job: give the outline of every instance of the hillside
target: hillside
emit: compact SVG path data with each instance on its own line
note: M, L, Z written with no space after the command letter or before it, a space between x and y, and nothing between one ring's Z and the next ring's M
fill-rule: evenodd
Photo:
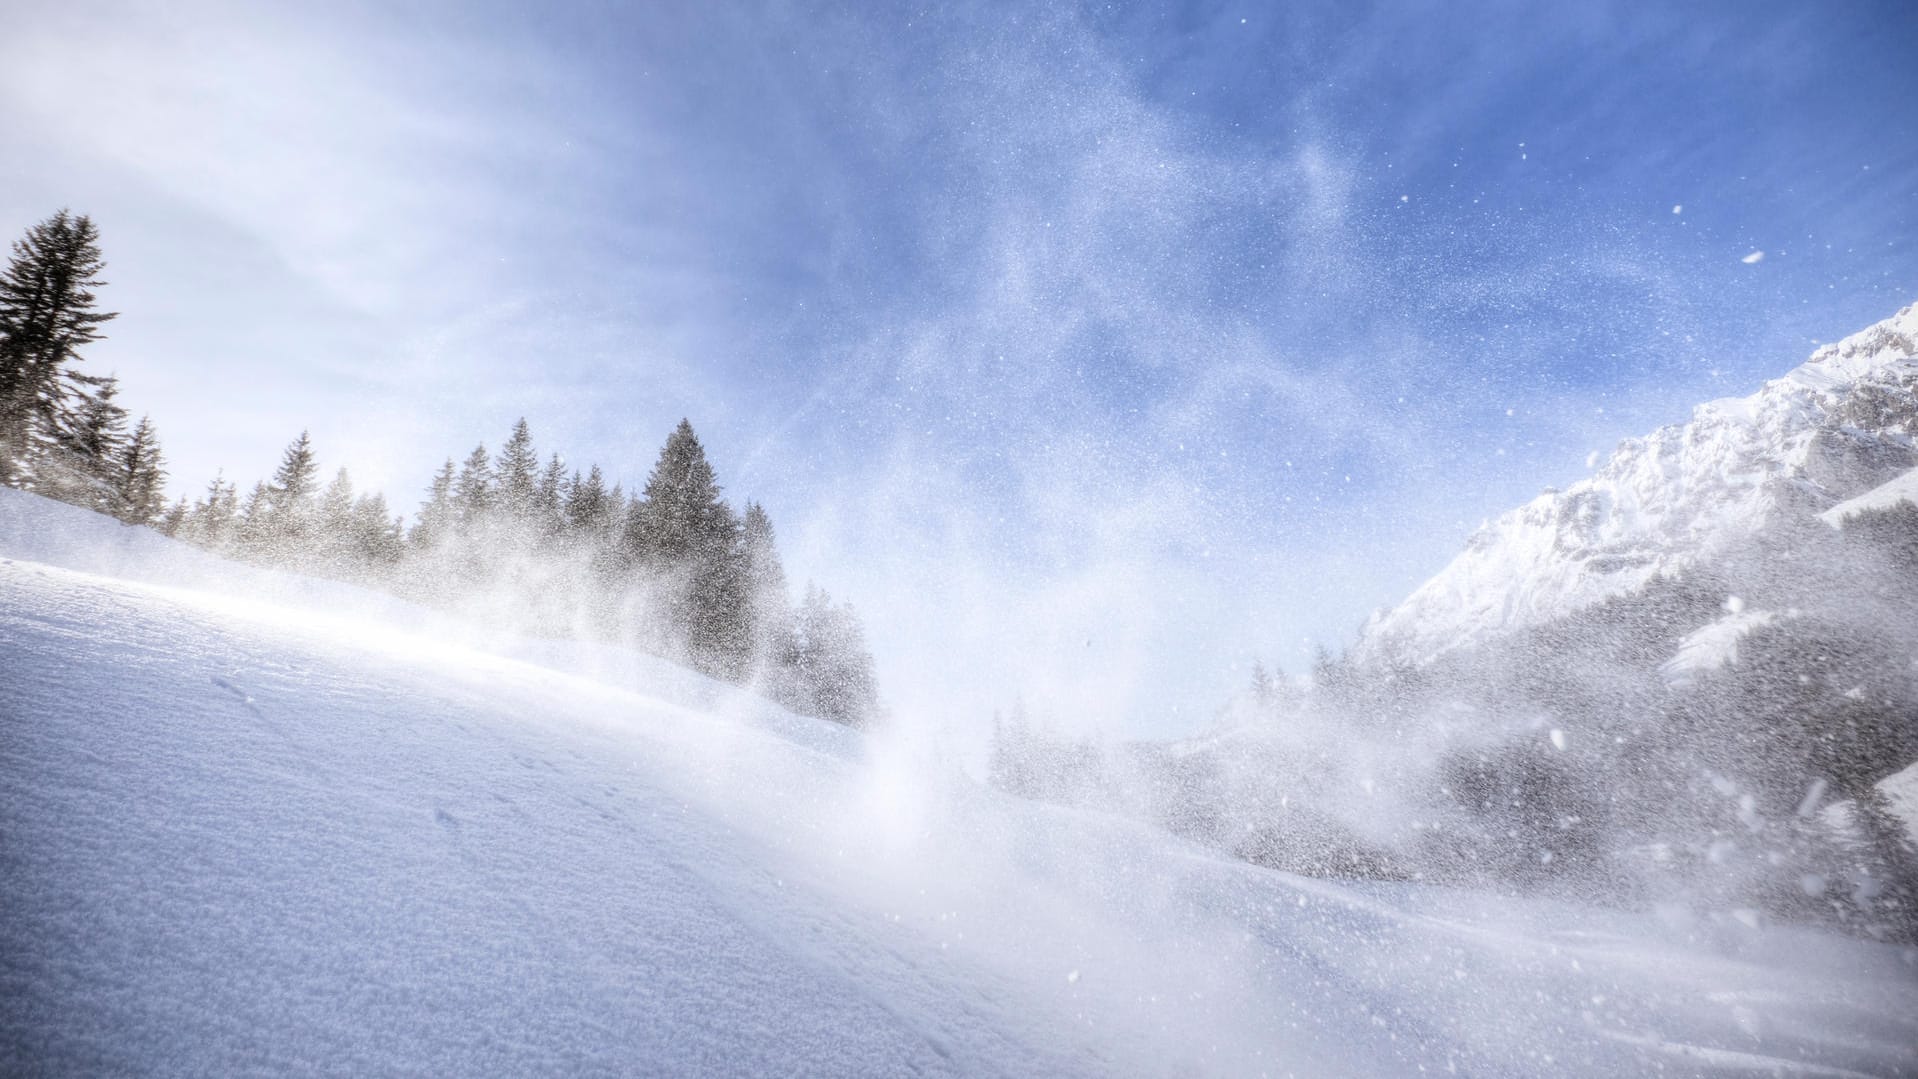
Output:
M1788 1067L1810 1074L1893 1073L1918 1067L1918 991L1910 951L1747 919L1721 923L1675 910L1641 916L1411 885L1333 885L1243 865L1112 817L1023 803L980 788L899 743L796 717L690 674L568 647L462 637L453 623L395 605L359 607L351 590L228 566L90 513L0 491L0 1046L7 1074L441 1073L1195 1074L1633 1073Z

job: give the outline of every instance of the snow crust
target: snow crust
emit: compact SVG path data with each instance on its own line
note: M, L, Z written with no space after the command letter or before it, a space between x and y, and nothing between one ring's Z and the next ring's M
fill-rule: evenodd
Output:
M1881 323L1814 352L1808 362L1746 397L1717 400L1696 407L1689 421L1622 443L1591 477L1546 493L1482 526L1455 560L1399 604L1371 619L1356 649L1361 658L1387 654L1420 662L1498 631L1541 623L1641 587L1656 575L1676 573L1784 517L1817 513L1909 471L1918 461L1909 424L1902 415L1883 416L1861 406L1871 391L1908 395L1918 384L1918 304Z
M652 663L617 664L582 647L480 640L399 604L374 617L352 590L231 567L84 512L0 491L0 1073L659 1074L1646 1074L1663 1069L1888 1074L1918 1069L1918 956L1885 946L1680 910L1640 916L1405 885L1343 886L1231 862L1121 819L1002 798L900 739L862 739Z

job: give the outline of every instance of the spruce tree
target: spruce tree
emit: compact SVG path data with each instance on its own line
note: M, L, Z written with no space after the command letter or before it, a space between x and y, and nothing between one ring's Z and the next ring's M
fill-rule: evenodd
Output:
M75 401L90 384L71 370L81 347L100 338L100 326L117 315L97 310L95 293L105 264L98 245L98 229L86 215L73 216L64 208L15 241L7 268L0 272L0 483L19 486L30 481L33 461L54 442Z
M453 488L453 504L456 518L463 535L469 535L477 529L492 507L494 500L493 476L489 456L484 444L479 444L469 455L461 467Z
M578 540L595 543L601 539L612 518L612 509L601 471L597 465L591 465L584 479L576 471L566 492L564 514L568 531Z
M288 445L269 485L268 494L270 507L277 512L303 511L316 490L318 466L308 432L302 431L298 438Z
M452 458L447 458L430 483L428 497L418 513L409 541L414 548L423 549L433 547L445 541L450 536L454 520L453 493L455 481L455 466Z
M186 513L175 533L181 538L207 548L217 550L223 548L235 539L239 518L237 488L224 480L223 474L216 474L203 495Z
M773 526L763 507L756 502L748 502L742 523L741 540L744 569L745 619L752 644L752 660L755 667L767 664L786 651L793 630L791 605L787 592L787 581L776 547Z
M321 568L335 576L352 576L357 569L358 558L355 544L353 511L355 502L352 483L347 468L341 467L335 477L319 495L314 516L312 540Z
M666 442L645 487L640 511L635 515L628 545L637 553L640 567L651 576L657 605L654 632L668 654L681 655L700 668L722 678L742 678L748 670L753 642L745 621L746 579L739 520L722 500L715 474L689 422L683 419Z
M92 380L68 397L73 409L61 411L36 470L35 486L50 496L102 512L114 512L114 462L125 444L127 412L113 401L119 389L115 378Z
M834 604L827 592L810 584L795 618L795 628L783 661L786 702L797 711L856 727L867 726L878 716L876 681L861 625L851 607Z
M534 514L539 467L526 420L522 418L517 422L497 458L494 469L498 502L506 514L517 524L529 524Z
M143 416L117 456L113 471L116 514L129 524L148 524L157 522L165 504L165 483L164 458L156 432L149 418ZM176 526L186 510L183 500L179 505L180 514L172 522Z
M558 530L562 522L562 504L566 482L566 473L561 457L556 453L550 457L535 486L533 499L534 517L542 534L549 535Z
M185 496L180 496L153 525L158 532L170 537L179 535L191 509Z

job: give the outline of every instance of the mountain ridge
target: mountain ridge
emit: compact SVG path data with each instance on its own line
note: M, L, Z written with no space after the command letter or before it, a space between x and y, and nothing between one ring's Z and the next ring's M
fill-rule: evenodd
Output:
M1353 652L1361 662L1428 662L1447 651L1519 628L1540 625L1614 597L1634 593L1658 576L1676 574L1785 521L1807 520L1895 480L1918 466L1918 303L1891 317L1816 350L1806 362L1744 397L1721 398L1695 406L1688 420L1621 443L1591 476L1541 495L1481 525L1453 561L1396 605L1368 619Z

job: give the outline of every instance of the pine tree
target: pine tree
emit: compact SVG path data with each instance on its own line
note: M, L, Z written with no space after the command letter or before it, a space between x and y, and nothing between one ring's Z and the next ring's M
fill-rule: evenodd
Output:
M1276 690L1272 677L1261 660L1254 659L1251 677L1251 690L1254 703L1262 709L1269 707L1276 702Z
M527 422L522 418L517 422L497 458L494 470L499 505L515 524L528 525L534 517L539 466Z
M98 246L99 230L86 215L75 217L64 209L32 228L12 248L13 254L0 279L0 483L16 486L29 482L33 460L54 441L72 410L73 399L90 384L70 369L83 346L100 338L99 326L117 315L96 310L95 290L105 263Z
M383 495L377 492L360 496L353 505L347 524L347 534L353 563L361 576L378 575L385 572L398 562L404 552L403 525L400 519L391 513Z
M113 473L116 514L129 524L153 524L163 511L165 492L164 458L156 432L149 418L144 415L117 457ZM175 528L186 510L183 499L179 504L180 515L173 520Z
M276 540L272 493L265 481L258 481L238 509L233 531L233 543L247 557L259 557L271 553Z
M463 535L469 535L477 529L494 504L494 490L490 458L483 444L479 444L470 454L461 467L453 488L453 505L456 519Z
M795 629L783 664L786 677L785 700L798 711L856 727L866 726L878 716L876 681L862 628L852 607L834 604L827 592L810 584L795 620Z
M216 474L203 495L186 513L174 533L181 538L210 549L219 550L235 540L239 518L237 490L233 484L224 481L223 474Z
M748 672L753 644L745 619L746 581L739 520L722 500L715 475L689 422L683 419L666 442L645 487L640 511L634 516L626 546L636 553L640 567L652 578L656 603L654 634L668 655L682 655L696 666L719 677L740 678Z
M163 514L154 525L157 531L169 537L179 535L191 509L185 496L181 496Z
M121 452L127 437L125 429L128 413L113 401L119 391L116 378L89 380L86 385L68 396L73 409L61 411L36 470L35 486L47 494L68 502L103 512L114 512L114 460Z
M335 477L319 495L313 522L313 542L321 568L334 575L351 576L360 568L354 533L354 492L348 469L341 467Z
M550 459L535 485L533 501L535 519L542 535L550 535L559 530L563 521L562 504L566 481L566 472L561 458L556 452Z
M776 547L773 526L763 507L756 502L748 502L743 519L741 531L746 621L752 644L752 663L755 668L767 664L786 651L793 631L793 615L787 591L787 580Z
M430 483L427 501L422 504L409 540L413 547L419 549L431 548L445 541L450 535L454 521L453 492L455 481L455 464L449 457Z
M302 431L298 438L288 446L268 488L269 504L273 511L285 513L304 512L316 489L318 468L308 432Z
M612 508L600 469L597 465L591 465L584 479L576 471L567 489L564 507L564 516L568 530L577 540L598 543L612 519Z

